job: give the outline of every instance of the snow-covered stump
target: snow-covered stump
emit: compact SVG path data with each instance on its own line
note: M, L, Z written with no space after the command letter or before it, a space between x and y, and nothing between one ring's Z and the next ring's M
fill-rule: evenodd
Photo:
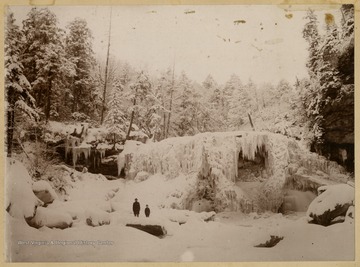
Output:
M196 202L210 201L213 211L240 211L244 212L263 211L267 210L277 212L283 202L286 189L290 189L295 183L302 184L303 176L301 170L306 170L306 173L320 179L313 179L304 186L303 191L309 190L311 186L313 192L319 185L337 183L348 178L336 163L329 163L325 158L300 149L295 140L289 138L282 135L264 132L226 132L224 133L205 133L190 137L170 138L157 143L152 143L138 146L128 154L124 153L118 162L120 167L124 166L123 157L129 157L127 171L127 179L134 179L138 173L146 172L151 175L162 174L168 179L186 179L195 183L188 191L181 194L181 200L176 204L176 208L183 209L191 209ZM261 180L256 187L256 195L252 195L240 186L236 186L237 181L247 181L239 171L239 163L253 162L254 167L257 163L261 168Z

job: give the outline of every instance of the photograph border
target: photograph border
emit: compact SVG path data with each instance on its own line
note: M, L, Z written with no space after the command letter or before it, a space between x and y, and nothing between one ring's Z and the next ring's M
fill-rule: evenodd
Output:
M271 1L261 0L203 0L174 0L172 1L166 0L149 1L143 0L42 0L0 0L0 8L2 16L0 27L1 44L0 55L2 67L0 69L1 88L4 90L4 29L6 14L6 8L8 5L44 6L82 6L97 5L106 6L111 5L115 6L120 5L243 5L247 4L256 5L314 5L355 4L355 89L355 103L360 103L360 95L359 91L360 81L360 37L359 33L360 19L360 5L359 0L348 1L334 0L313 1L309 0ZM230 262L208 262L204 263L198 262L154 262L150 263L132 262L97 262L93 263L85 262L78 262L74 263L62 262L21 263L21 266L58 266L62 265L71 266L155 266L207 266L211 267L220 266L244 266L248 267L259 266L268 266L266 267L278 266L282 267L289 266L322 266L330 267L360 266L359 251L360 251L359 240L360 221L359 218L360 207L359 196L359 182L356 183L355 202L355 260L343 262L339 261L312 262L308 261L302 262ZM5 193L5 174L6 176L5 163L6 158L5 151L5 127L4 92L0 96L1 115L0 118L2 131L0 131L0 136L4 142L0 142L3 153L0 154L0 169L2 174L1 185L2 192ZM1 200L2 209L0 213L0 232L3 239L0 245L2 252L0 262L2 266L18 265L20 263L14 263L6 262L5 253L6 246L5 233L5 203L4 196ZM360 110L359 105L355 105L355 177L359 175L360 161L360 148L356 141L360 139Z

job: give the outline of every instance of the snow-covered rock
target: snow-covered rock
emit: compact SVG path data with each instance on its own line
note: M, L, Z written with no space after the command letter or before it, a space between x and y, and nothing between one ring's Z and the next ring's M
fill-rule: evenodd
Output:
M327 226L333 223L333 220L339 216L345 216L347 213L349 207L354 205L355 193L355 188L347 184L336 184L338 185L324 186L320 187L319 190L321 193L310 205L307 211L308 222L322 225Z
M145 180L149 178L150 174L148 172L142 171L137 173L135 178L134 179L135 182L140 182Z
M54 200L58 198L57 194L48 182L43 180L41 180L33 183L32 188L33 191L36 196L42 201L46 204L52 203Z
M43 202L37 198L32 189L32 180L28 172L22 163L16 160L12 159L7 159L7 166L6 168L7 172L5 184L6 192L5 200L6 208L10 215L16 218L32 218L35 214L37 207L43 205Z
M214 211L208 212L203 212L199 213L194 211L184 210L169 209L165 209L160 211L163 217L173 222L176 222L180 224L184 224L188 222L190 220L195 220L203 222L212 220L216 214Z
M99 226L110 224L110 214L100 209L89 209L91 210L87 210L85 214L86 214L86 223L90 226L94 226L92 227Z
M55 210L42 207L38 207L40 208L37 208L35 216L30 220L27 221L29 225L36 228L40 228L44 226L51 228L57 228L64 229L72 226L73 221L71 215L67 213L60 211Z

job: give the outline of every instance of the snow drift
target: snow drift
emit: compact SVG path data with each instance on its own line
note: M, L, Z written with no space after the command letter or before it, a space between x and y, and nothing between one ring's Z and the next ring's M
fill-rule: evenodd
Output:
M329 161L322 157L301 149L294 140L279 134L263 132L228 132L224 133L205 133L190 137L170 138L157 143L152 143L138 146L136 150L131 150L131 155L128 159L129 170L126 178L134 179L139 172L146 172L150 174L162 174L168 179L188 179L193 186L189 191L183 192L177 197L181 199L177 204L177 208L184 209L191 209L195 201L205 200L212 202L212 209L216 211L223 211L227 210L248 212L268 210L276 212L282 204L285 189L315 190L321 185L343 182L348 179L343 168L334 162ZM256 196L247 194L244 189L235 185L236 181L246 180L239 171L239 159L257 163L263 161L265 167L262 171L261 181L258 186ZM119 165L123 166L123 156L119 161Z
M37 207L43 205L43 202L37 198L32 189L33 182L26 169L23 164L16 160L12 159L8 159L6 168L7 172L6 178L6 205L6 209L12 217L20 219L24 219L31 218L35 215Z

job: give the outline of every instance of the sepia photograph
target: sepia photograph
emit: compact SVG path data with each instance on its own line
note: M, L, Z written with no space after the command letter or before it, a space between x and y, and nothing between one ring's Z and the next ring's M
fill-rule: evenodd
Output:
M205 5L105 5L41 6L9 5L4 7L4 158L5 177L4 190L5 262L256 262L355 261L355 213L354 78L355 4L279 5L209 4Z

